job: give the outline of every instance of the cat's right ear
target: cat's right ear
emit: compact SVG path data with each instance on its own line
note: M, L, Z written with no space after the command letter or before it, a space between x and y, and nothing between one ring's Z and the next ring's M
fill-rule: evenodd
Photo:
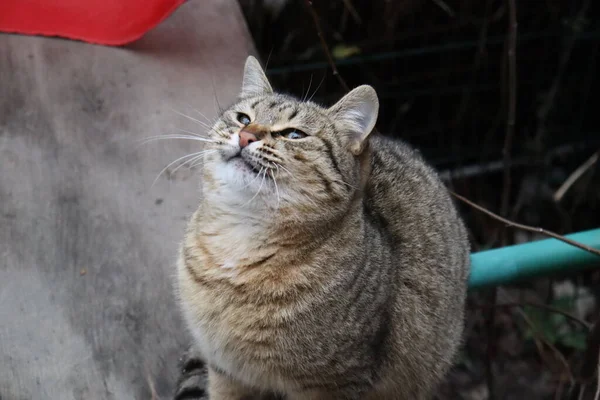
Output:
M243 80L241 93L241 97L250 97L269 94L273 94L273 90L260 64L256 58L252 56L248 56L245 64Z

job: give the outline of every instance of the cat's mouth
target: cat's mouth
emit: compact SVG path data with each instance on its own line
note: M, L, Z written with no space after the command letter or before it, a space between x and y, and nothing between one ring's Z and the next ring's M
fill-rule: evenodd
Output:
M260 169L255 166L251 161L246 159L242 156L241 152L239 152L228 160L229 163L231 163L237 167L241 169L246 169L244 170L250 171L256 174L258 174L261 172Z

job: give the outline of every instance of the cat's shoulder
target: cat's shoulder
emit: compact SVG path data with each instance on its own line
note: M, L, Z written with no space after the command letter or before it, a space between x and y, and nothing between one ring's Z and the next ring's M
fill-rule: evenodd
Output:
M391 138L378 133L372 135L370 139L371 157L373 165L385 168L400 168L404 169L413 167L414 168L429 170L433 172L420 151L401 139Z

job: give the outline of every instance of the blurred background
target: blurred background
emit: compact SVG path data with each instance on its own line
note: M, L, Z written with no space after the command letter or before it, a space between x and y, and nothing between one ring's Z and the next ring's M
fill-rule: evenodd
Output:
M351 87L366 83L374 86L380 96L381 108L377 128L381 133L407 141L418 148L439 170L450 188L492 211L519 222L549 229L562 234L594 228L600 226L600 169L597 160L600 143L600 85L598 57L600 42L599 2L587 0L542 0L513 2L502 0L411 0L387 1L347 0L325 1L239 0L251 34L274 88L329 105L346 92L331 69L312 17L317 16L323 38L343 80ZM550 277L470 294L465 347L459 362L442 389L438 399L550 399L577 398L581 395L582 368L588 329L582 322L591 323L597 319L600 271ZM474 251L540 239L540 236L513 229L504 230L501 224L466 205L459 204L468 224ZM517 19L513 81L509 62L511 9ZM505 145L512 96L515 113L510 144ZM544 304L570 315L532 307L527 303ZM588 385L581 398L594 398L595 385ZM505 184L506 168L510 178Z

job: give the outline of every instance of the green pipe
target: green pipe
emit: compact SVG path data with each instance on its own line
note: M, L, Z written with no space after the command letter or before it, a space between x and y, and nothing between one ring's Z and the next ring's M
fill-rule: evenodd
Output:
M529 279L539 276L546 276L560 272L565 273L577 272L584 269L593 268L600 268L600 256L591 253L555 239L547 239L532 242L473 253L471 257L472 264L469 285L469 289L479 289L484 287L502 285L520 280ZM596 249L600 249L600 228L567 235L566 237Z

